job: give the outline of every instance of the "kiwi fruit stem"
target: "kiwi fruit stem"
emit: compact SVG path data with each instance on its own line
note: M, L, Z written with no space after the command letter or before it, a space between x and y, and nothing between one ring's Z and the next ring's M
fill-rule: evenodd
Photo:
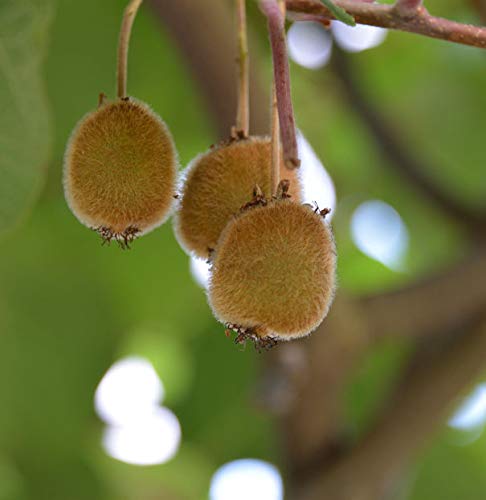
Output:
M259 4L267 18L273 59L274 76L277 98L283 155L285 167L291 170L300 167L300 161L298 157L298 152L294 113L291 96L290 70L287 51L285 27L285 17L282 13L281 6L284 4L278 0L260 0Z
M124 12L122 23L120 31L118 50L117 82L117 94L119 98L127 98L127 76L128 54L130 39L132 28L136 15L143 0L131 0Z
M271 194L275 196L280 179L280 170L282 159L279 118L275 86L273 83L272 88L272 103L271 130L272 152L272 161L270 177Z
M282 147L280 135L281 131L279 121L279 113L275 81L272 86L272 105L271 107L272 111L271 122L272 152L271 184L271 193L274 197L277 192L280 180L280 168L283 160L282 153ZM283 17L285 18L286 12L286 5L284 0L278 0L278 4Z
M237 23L238 45L238 99L236 123L236 131L245 137L248 137L249 131L249 56L247 30L246 0L236 0L236 13Z

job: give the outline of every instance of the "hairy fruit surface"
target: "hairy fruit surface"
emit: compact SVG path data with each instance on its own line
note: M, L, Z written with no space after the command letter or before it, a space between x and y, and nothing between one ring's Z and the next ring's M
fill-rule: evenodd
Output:
M164 222L169 215L174 199L177 170L177 156L171 135L165 123L145 104L130 98L118 100L104 104L83 118L72 133L65 156L64 177L65 196L72 211L83 224L99 232L105 242L114 239L123 245Z
M208 295L210 305L216 317L229 328L246 335L253 340L260 338L287 340L308 335L320 324L327 314L334 295L335 286L336 250L331 230L321 214L307 205L298 204L287 199L271 200L268 204L248 209L233 219L223 231L214 256L211 278Z
M243 205L252 199L254 189L257 185L267 197L271 196L272 147L270 137L250 137L214 147L209 151L197 157L188 168L179 208L175 217L175 229L180 244L186 251L205 259L215 249L221 233L232 216L238 212ZM300 199L300 184L296 172L282 168L280 177L290 179L290 193L295 201Z

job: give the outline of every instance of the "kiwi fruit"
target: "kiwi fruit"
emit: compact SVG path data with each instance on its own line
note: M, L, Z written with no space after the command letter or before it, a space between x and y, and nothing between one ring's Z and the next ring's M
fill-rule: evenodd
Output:
M238 333L236 343L251 339L258 346L268 347L281 340L290 340L308 335L323 321L333 300L336 283L336 254L334 241L330 226L323 220L327 210L320 211L309 206L296 203L284 196L280 199L267 200L262 197L231 219L223 231L213 256L211 277L208 292L209 303L217 319Z
M80 222L98 232L107 243L115 239L124 249L134 239L164 222L170 214L176 188L177 156L172 137L166 125L146 104L132 98L121 98L111 102L102 102L98 109L88 114L78 123L71 136L66 150L64 166L64 190L69 207Z
M172 137L165 123L144 103L128 96L127 85L128 51L133 23L143 0L130 0L124 11L119 38L117 64L117 100L109 102L101 93L98 108L82 118L71 134L65 155L63 177L65 196L69 206L79 221L99 233L105 243L114 240L123 248L128 248L132 241L164 222L169 215L174 201L177 171L177 156Z
M213 147L207 152L195 158L186 170L179 206L174 219L176 236L180 244L187 252L206 259L216 247L220 235L233 214L237 213L240 207L252 199L254 189L257 184L267 198L271 196L272 147L270 137L251 136L247 138L237 138ZM291 180L290 191L293 200L300 200L300 184L297 171L289 171L282 167L281 177Z

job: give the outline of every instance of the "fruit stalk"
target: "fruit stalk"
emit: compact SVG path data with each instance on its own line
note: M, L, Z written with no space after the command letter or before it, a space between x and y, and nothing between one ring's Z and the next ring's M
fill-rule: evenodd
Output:
M238 64L239 68L238 87L238 104L236 122L236 130L246 137L249 135L249 57L247 31L246 4L246 0L236 0L238 43Z
M294 114L291 96L290 71L287 53L285 30L285 17L283 16L277 0L260 0L260 6L267 18L273 58L275 86L276 90L283 155L285 165L288 169L292 170L300 166L300 162L298 154Z
M280 136L279 114L278 111L277 99L275 86L273 83L272 88L272 105L271 128L272 152L272 160L270 182L271 194L276 195L278 185L280 180L280 168L282 160L282 152Z
M128 54L130 39L132 28L136 15L143 0L131 0L125 10L120 31L118 50L117 84L117 94L119 98L127 98L127 76Z
M276 195L280 178L280 172L282 160L282 150L280 136L279 114L275 82L272 85L271 127L272 149L272 154L271 185L271 194ZM285 19L286 11L286 5L284 0L278 0L280 9Z

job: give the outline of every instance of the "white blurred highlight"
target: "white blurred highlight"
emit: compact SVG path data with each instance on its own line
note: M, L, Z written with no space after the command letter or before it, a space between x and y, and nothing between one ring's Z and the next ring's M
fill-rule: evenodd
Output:
M351 224L351 233L353 241L362 252L393 270L399 271L403 270L403 263L409 244L409 236L408 231L402 219L396 210L385 202L378 200L370 200L360 205L352 215Z
M210 489L210 500L283 500L283 482L280 473L276 467L264 461L251 459L243 459L227 463L217 470L212 479Z
M190 256L190 271L193 278L198 285L202 288L206 289L208 288L210 273L210 265L205 260Z
M147 413L152 412L153 407L161 402L164 396L164 387L150 361L140 357L127 357L115 363L104 376L97 388L95 395L95 409L100 418L108 424L117 425L122 425L136 420Z
M326 218L330 220L334 213L336 206L336 191L332 179L313 149L302 133L299 130L297 136L299 155L301 160L300 177L302 185L303 197L303 201L306 203L316 202L321 209L326 208L331 208L331 213Z
M473 391L461 404L458 409L451 418L448 423L450 427L461 430L467 430L476 429L483 426L486 422L486 384L479 384Z
M102 443L107 454L116 459L130 464L143 465L161 464L171 459L176 453L180 445L181 431L178 419L169 409L159 406L164 396L164 387L153 366L146 358L131 356L116 362L106 373L97 387L95 395L95 409L100 418L108 424L104 432Z
M150 414L146 414L137 421L124 426L111 426L106 428L103 438L103 446L107 454L114 458L129 464L147 466L165 463L175 456L178 450L181 439L181 428L177 418L168 408L157 408Z
M311 69L317 69L326 65L330 59L332 52L332 39L328 32L321 24L310 21L294 22L289 29L287 34L288 40L289 55L293 61L302 66Z
M385 39L387 35L387 30L383 28L359 24L354 27L345 24L339 21L332 21L331 26L332 33L337 44L344 50L350 52L358 52L379 46Z

